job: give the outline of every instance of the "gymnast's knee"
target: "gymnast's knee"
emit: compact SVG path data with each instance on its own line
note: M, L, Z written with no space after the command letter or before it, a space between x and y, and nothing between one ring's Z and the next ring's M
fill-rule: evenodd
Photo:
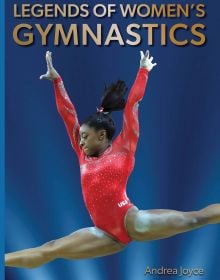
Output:
M59 252L56 240L52 240L50 241L45 243L39 247L40 249L41 254L45 257L49 257L54 256L54 257L58 256L58 250Z

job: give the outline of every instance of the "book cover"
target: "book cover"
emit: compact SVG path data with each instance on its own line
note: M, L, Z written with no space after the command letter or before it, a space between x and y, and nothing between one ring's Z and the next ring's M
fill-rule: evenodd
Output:
M3 151L5 155L5 192L5 249L7 253L40 246L45 243L68 235L80 229L94 226L83 201L78 160L69 140L64 124L57 111L52 81L38 79L47 71L45 57L47 51L52 52L53 65L62 77L67 92L76 109L80 124L89 115L99 108L101 95L105 86L117 80L125 81L129 92L135 80L140 64L140 51L148 51L157 65L150 71L144 97L139 103L139 116L140 134L135 159L135 166L127 184L127 194L130 199L140 210L169 209L186 212L199 210L209 205L220 202L220 132L219 127L220 113L219 106L220 102L219 37L218 3L203 1L112 1L108 2L90 1L36 1L5 1L5 95L1 98L5 104L3 119ZM59 258L34 269L5 267L5 280L57 280L61 279L88 280L99 280L118 279L122 280L165 279L184 279L211 280L220 278L219 264L220 234L219 224L202 227L164 239L143 242L133 241L118 253L103 257L69 260ZM123 111L111 113L116 125L116 136L121 132L123 120Z

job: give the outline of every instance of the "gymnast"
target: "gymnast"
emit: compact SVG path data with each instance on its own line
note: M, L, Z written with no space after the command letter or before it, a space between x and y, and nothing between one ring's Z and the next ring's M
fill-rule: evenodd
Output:
M148 241L166 238L210 224L220 223L220 204L213 204L197 211L184 212L164 209L140 210L130 201L126 194L126 184L134 166L134 158L139 135L138 112L138 104L144 95L149 73L156 64L150 56L148 51L145 53L141 51L140 67L126 103L125 96L127 88L124 82L119 80L105 88L101 103L96 112L89 116L80 126L75 109L66 91L61 77L52 65L52 52L46 51L47 72L39 78L53 81L57 109L64 122L73 148L79 160L83 198L87 209L95 226L81 229L61 238L45 243L41 246L5 254L5 265L11 267L34 268L59 258L71 260L100 257L116 253L122 250L132 241ZM115 126L110 112L124 109L122 130L116 138L112 141L115 131Z

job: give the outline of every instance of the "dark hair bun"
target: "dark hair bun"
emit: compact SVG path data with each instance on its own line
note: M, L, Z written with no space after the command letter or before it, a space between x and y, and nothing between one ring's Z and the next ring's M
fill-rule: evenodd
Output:
M104 112L109 112L116 111L124 109L126 103L125 98L124 98L127 91L127 87L124 81L118 80L117 82L112 84L109 86L105 87L105 89L101 100L101 104L100 106L104 108Z

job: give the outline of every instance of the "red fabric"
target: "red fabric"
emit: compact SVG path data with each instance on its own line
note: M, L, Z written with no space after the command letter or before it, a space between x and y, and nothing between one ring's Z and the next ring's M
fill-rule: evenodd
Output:
M128 235L124 223L124 218L127 211L133 205L130 201L126 194L126 186L128 178L134 166L134 155L136 148L139 134L138 113L138 102L142 99L144 94L148 76L148 72L145 68L140 68L133 86L129 94L124 113L122 130L110 146L102 154L97 157L90 157L85 155L79 144L79 130L80 126L78 122L76 111L68 96L63 84L61 77L54 81L54 86L58 111L63 119L73 147L79 159L81 174L82 193L86 207L95 226L103 230L122 243L127 244L132 240Z

